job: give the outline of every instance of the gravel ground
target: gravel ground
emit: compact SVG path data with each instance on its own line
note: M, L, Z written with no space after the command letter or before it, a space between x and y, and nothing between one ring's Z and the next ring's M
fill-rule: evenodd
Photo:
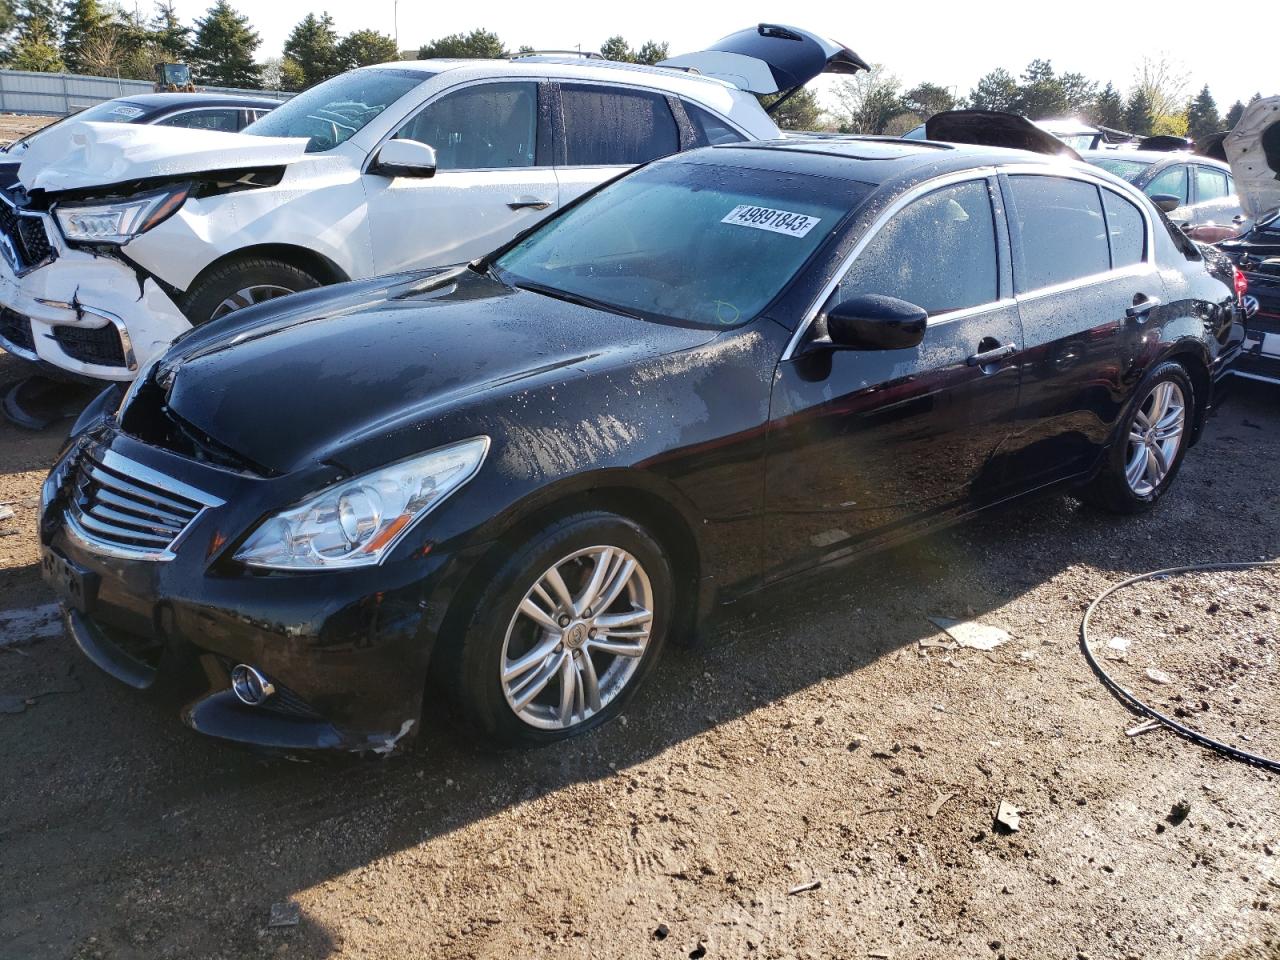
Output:
M1089 671L1076 642L1082 609L1106 587L1136 573L1186 563L1276 557L1280 538L1280 393L1246 384L1214 421L1160 510L1143 518L1116 520L1060 495L1004 510L738 610L700 650L672 650L623 721L551 750L487 753L431 710L418 751L400 761L302 764L261 760L187 733L169 707L128 692L83 661L64 638L52 636L0 653L0 957L449 957L1230 958L1280 959L1280 780L1159 731L1126 737L1136 723ZM1206 730L1277 749L1275 573L1184 576L1123 591L1100 612L1099 636L1128 638L1126 657L1106 663L1168 710L1182 704ZM37 575L34 496L60 438L0 425L0 501L16 501L0 535L0 612L49 603ZM990 651L949 647L929 617L971 618L1007 631L1011 639ZM1019 832L997 830L992 817L1002 798L1022 812ZM273 903L299 907L297 926L268 927ZM0 384L20 373L0 356ZM1145 680L1148 666L1169 675L1168 685Z
M4 145L59 119L55 116L14 114L0 113L0 145Z

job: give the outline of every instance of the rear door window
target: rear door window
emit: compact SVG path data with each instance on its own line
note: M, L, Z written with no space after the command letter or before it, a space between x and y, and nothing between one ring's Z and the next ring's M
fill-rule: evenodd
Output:
M156 125L163 126L231 132L237 132L240 128L239 110L235 108L221 108L219 109L204 109L182 112L158 121Z
M1172 196L1178 198L1180 205L1186 204L1188 200L1188 187L1187 166L1183 164L1178 164L1167 169L1160 173L1144 188L1144 192L1151 197L1162 195Z
M1106 228L1098 188L1089 183L1060 177L1029 175L1016 175L1008 177L1012 194L1018 251L1016 286L1019 294L1068 282L1110 270L1110 256Z
M611 166L634 165L679 152L679 136L677 124L664 97L653 93L592 85L562 84L561 97L567 166Z
M890 219L868 243L840 283L835 301L863 294L877 294L895 297L920 306L932 316L998 301L998 255L992 208L986 180L976 180L941 188L915 200Z
M1143 262L1146 246L1145 218L1134 204L1110 190L1104 189L1101 191L1109 236L1113 270Z
M521 81L478 84L443 96L429 104L395 133L397 139L411 139L431 146L436 150L438 170L467 170L529 167L535 164L537 132L537 83Z
M1198 203L1225 198L1230 192L1227 176L1221 171L1198 165L1195 169L1196 189L1196 202Z

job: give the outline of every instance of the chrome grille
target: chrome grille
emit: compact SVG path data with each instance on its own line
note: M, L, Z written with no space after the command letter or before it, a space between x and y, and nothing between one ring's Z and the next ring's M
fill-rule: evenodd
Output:
M0 247L15 272L21 275L53 258L54 252L42 219L39 215L21 213L8 196L0 192Z
M111 451L91 448L82 451L68 497L67 523L71 532L93 549L112 555L138 559L170 560L187 530L204 509L220 505L220 501L190 486L178 482Z

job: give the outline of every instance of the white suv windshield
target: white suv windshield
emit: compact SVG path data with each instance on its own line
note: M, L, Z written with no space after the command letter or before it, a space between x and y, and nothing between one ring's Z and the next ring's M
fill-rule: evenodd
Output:
M308 139L307 152L323 152L344 142L382 113L387 107L435 74L427 71L380 68L367 68L352 71L330 79L300 94L244 129L243 134Z

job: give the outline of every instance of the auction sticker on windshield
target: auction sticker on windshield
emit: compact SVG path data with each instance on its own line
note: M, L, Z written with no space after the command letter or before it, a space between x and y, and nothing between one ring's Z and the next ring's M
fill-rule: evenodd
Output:
M736 207L722 219L722 223L754 228L797 237L803 237L815 226L821 222L821 218L783 210L743 204Z

